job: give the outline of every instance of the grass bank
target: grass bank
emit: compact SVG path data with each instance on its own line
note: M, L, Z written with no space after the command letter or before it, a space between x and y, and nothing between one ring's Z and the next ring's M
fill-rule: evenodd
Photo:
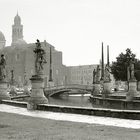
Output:
M99 125L82 123L78 123L63 121L50 120L48 119L30 117L16 114L6 113L0 112L0 140L133 140L139 140L139 136L140 130L131 129L121 128L116 127Z

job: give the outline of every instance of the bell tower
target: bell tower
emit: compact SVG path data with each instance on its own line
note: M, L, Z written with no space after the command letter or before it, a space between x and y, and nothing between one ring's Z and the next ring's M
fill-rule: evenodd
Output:
M11 43L12 47L18 39L23 39L23 25L21 25L21 19L19 15L18 16L18 12L14 19L14 24L12 26L12 45Z

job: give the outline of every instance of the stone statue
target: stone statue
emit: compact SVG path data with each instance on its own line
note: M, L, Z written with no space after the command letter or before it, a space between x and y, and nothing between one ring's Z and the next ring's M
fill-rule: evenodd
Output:
M41 44L39 40L37 39L35 51L34 49L35 56L36 54L35 59L36 59L35 62L35 68L36 74L39 74L43 69L44 62L45 64L46 62L46 61L44 57L45 53L45 51L41 48Z
M135 80L134 71L134 63L131 57L130 59L128 69L128 80Z
M4 80L6 77L6 72L5 68L6 62L4 54L1 55L0 66L0 80Z
M111 82L110 75L110 66L109 68L108 64L106 64L105 69L105 75L103 76L105 76L104 80L109 82L110 80Z
M101 74L100 76L100 70L101 70L99 65L97 65L96 72L96 83L99 83L100 82L100 78Z
M93 73L93 84L97 83L96 82L96 70L94 68Z

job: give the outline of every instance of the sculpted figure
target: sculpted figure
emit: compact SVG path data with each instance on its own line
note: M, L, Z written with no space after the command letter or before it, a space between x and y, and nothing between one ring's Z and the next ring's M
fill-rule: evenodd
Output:
M46 61L44 57L45 53L45 51L41 48L41 44L39 40L37 38L36 47L34 51L36 56L35 65L35 69L36 73L39 73L42 69L43 71L43 66L45 62L46 64Z
M6 63L6 61L4 55L4 54L1 55L0 66L0 78L1 80L5 79L6 75L5 67Z
M128 71L129 76L128 74L129 78L129 80L134 80L135 79L134 72L134 61L133 63L132 59L131 57L129 64Z
M105 70L105 81L110 81L111 80L110 77L110 69L108 65L106 63Z
M96 83L99 83L100 82L100 78L101 74L100 76L100 70L101 70L99 66L100 65L97 65L96 72Z
M96 70L94 68L93 73L93 84L97 83L96 82Z

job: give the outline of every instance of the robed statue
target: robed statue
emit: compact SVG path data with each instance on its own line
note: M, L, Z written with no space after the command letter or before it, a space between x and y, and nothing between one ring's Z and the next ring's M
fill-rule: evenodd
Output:
M110 72L111 74L110 69L110 68L108 64L106 64L105 69L105 75L103 76L105 76L104 80L109 82L110 80L111 82L110 76Z
M135 80L136 79L134 75L134 60L133 62L132 58L130 58L129 65L127 69L128 75L128 80Z
M97 83L96 82L96 70L94 68L93 73L93 84Z
M100 76L101 78L100 70L101 70L99 65L97 65L96 72L96 83L100 83Z
M44 63L47 63L44 57L45 57L45 51L41 48L41 44L39 40L37 38L36 47L34 51L35 55L35 70L36 74L38 74L42 72Z
M4 80L6 77L6 69L5 71L6 62L4 54L1 55L0 64L0 80Z

